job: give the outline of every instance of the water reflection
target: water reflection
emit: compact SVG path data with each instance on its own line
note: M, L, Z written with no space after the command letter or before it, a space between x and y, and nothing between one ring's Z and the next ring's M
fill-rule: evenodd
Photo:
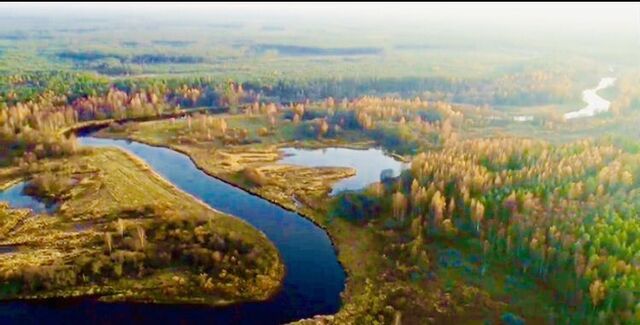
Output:
M358 190L368 185L379 181L383 178L395 177L399 175L403 169L407 168L407 164L397 160L385 154L381 149L373 148L362 150L343 148L304 149L290 148L282 148L285 156L279 163L311 167L350 167L356 169L356 175L342 180L334 184L331 194L335 194L345 190Z
M24 193L24 190L27 185L27 182L21 182L1 192L0 193L0 201L7 201L12 208L25 208L30 209L36 213L53 213L58 209L59 205L54 203L46 203Z

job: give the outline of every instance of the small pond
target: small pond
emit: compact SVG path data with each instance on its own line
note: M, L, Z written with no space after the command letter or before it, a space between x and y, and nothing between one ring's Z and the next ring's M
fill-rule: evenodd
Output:
M342 148L305 149L289 148L281 148L285 155L279 162L285 164L296 165L310 167L350 167L356 169L356 175L339 181L334 184L331 195L347 190L358 190L363 188L370 184L380 181L381 177L397 176L407 167L406 163L399 161L388 155L382 149L372 148L366 150Z
M12 208L27 208L32 210L36 213L52 213L56 211L58 207L58 204L48 204L24 193L24 190L27 185L27 182L21 182L15 185L14 185L3 191L0 191L0 201L7 201Z

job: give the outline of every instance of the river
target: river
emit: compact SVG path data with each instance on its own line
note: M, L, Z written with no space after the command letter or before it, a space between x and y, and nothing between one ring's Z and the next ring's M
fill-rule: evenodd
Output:
M600 90L613 86L616 78L610 77L606 77L601 79L597 87L590 89L583 90L582 97L583 101L587 104L584 108L564 114L564 118L568 120L571 119L586 117L591 117L609 110L611 102L601 97L596 93Z
M346 275L338 261L335 250L325 231L307 219L303 217L208 175L198 169L187 156L172 150L124 140L102 139L82 135L79 139L82 145L98 147L108 146L121 148L138 156L163 177L181 189L197 197L215 209L241 218L266 234L280 252L287 271L282 288L272 299L264 302L244 303L223 307L129 303L103 303L91 298L38 300L34 301L9 301L0 303L0 323L58 323L62 324L77 323L153 323L157 324L176 323L244 324L280 324L320 314L334 314L341 306L340 294L344 289Z

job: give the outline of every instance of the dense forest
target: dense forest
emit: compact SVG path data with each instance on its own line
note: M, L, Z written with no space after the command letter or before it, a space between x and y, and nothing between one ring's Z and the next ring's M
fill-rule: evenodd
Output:
M53 148L53 142L61 136L55 133L60 129L82 121L131 118L149 116L157 116L182 108L204 107L208 108L224 106L236 109L238 105L263 101L265 97L279 104L294 101L304 101L322 98L348 98L347 93L354 95L364 93L358 88L375 89L383 85L386 90L404 89L403 93L411 92L412 87L426 89L427 85L417 81L405 83L390 81L354 82L338 82L326 81L305 86L297 86L280 83L275 85L241 84L230 81L217 81L210 78L158 79L125 79L112 82L104 78L89 74L67 73L37 73L25 75L14 75L2 78L0 85L0 97L3 108L0 117L5 148L16 146L33 150L37 144L43 143L45 152L56 155L65 149ZM45 136L47 140L37 139ZM432 96L424 96L428 100ZM18 139L21 143L13 142Z
M442 151L417 154L411 164L411 169L399 179L361 194L346 193L337 199L336 216L359 222L382 222L401 234L398 239L406 243L400 258L410 265L431 264L434 257L423 250L426 244L433 241L471 237L482 252L482 264L509 258L519 271L547 282L567 309L562 317L581 323L587 320L605 323L630 322L637 317L636 299L637 263L635 232L638 226L635 216L639 157L607 142L594 143L586 141L556 147L539 141L503 138L449 143Z

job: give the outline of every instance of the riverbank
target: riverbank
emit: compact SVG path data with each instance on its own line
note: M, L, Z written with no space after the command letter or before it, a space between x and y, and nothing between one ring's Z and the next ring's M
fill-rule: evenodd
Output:
M295 195L305 204L297 205L291 194L295 194L296 184L305 184L307 179L291 178L286 182L280 182L276 185L257 186L244 178L241 172L245 166L239 167L231 171L221 164L214 153L203 149L195 145L184 145L158 141L158 138L141 136L142 132L134 134L126 133L112 133L106 128L96 136L111 138L127 139L153 146L174 150L187 156L193 164L206 174L275 204L288 210L293 211L306 218L325 231L331 240L339 262L345 270L347 275L345 289L342 295L343 301L348 307L338 312L343 320L353 319L354 307L362 299L372 299L366 294L370 279L376 282L388 262L383 254L378 255L372 252L383 252L380 243L384 241L374 232L369 229L355 226L345 220L328 217L328 206L331 183L325 184L320 191L305 191L301 196ZM262 164L270 165L274 163L272 159L264 159L260 164L253 161L251 165L259 170ZM353 175L349 173L337 176L333 181ZM290 142L283 144L276 144L275 148L290 146ZM306 178L314 178L319 174L308 174ZM298 169L321 170L312 168L297 167ZM295 147L310 148L306 144ZM237 150L244 151L253 150L246 148ZM272 178L266 177L267 185ZM318 148L318 144L314 142L313 148ZM357 149L364 149L361 145ZM388 287L381 283L381 287ZM392 290L389 288L380 290Z
M328 200L332 184L339 180L354 175L355 170L350 168L314 168L291 166L278 175L266 173L267 185L258 186L244 178L242 170L248 166L252 166L259 170L265 166L272 166L277 162L272 158L251 160L252 163L231 168L221 162L225 159L219 159L220 155L216 155L210 151L195 146L183 145L153 141L151 137L138 136L125 133L112 133L106 128L94 135L100 137L126 139L157 147L174 150L187 156L196 167L208 175L290 211L297 213L325 231L330 239L339 263L346 272L346 279L343 300L365 290L366 278L373 278L383 262L383 256L370 256L371 248L376 246L376 238L365 229L351 226L340 219L328 224L326 217ZM322 148L315 142L310 146L299 144L294 147ZM370 148L371 142L366 145L358 144L351 147L358 149ZM275 145L273 151L280 147L292 146L292 142ZM296 177L301 175L291 171L308 171L304 178ZM305 204L301 206L297 206L293 196ZM279 176L285 177L284 181L272 181ZM308 186L309 180L314 180L315 186Z
M155 142L139 137L128 137L118 134L99 132L94 136L106 138L112 138L136 141L153 147L169 149L180 153L184 155L201 171L207 175L258 198L265 200L288 211L294 212L308 220L321 229L325 231L331 242L332 247L336 255L340 257L340 249L338 245L338 239L332 233L328 227L322 220L323 215L317 210L310 207L308 203L304 206L297 206L295 201L292 196L279 194L283 190L279 187L274 191L265 191L259 187L251 186L246 182L238 178L229 177L225 177L225 173L217 169L212 169L206 162L206 160L198 159L191 150L184 146L179 146ZM345 291L349 290L349 263L345 263L342 259L338 258L338 262L343 269L347 270L346 274ZM322 189L316 190L314 194L321 195L327 199L331 184L323 182ZM346 168L346 172L337 176L333 175L332 180L336 181L341 178L352 176L356 170ZM302 198L303 201L309 202L310 198ZM306 169L308 168L295 167L299 169Z
M189 157L197 167L207 174L233 186L243 189L291 211L297 211L293 197L309 202L326 198L333 184L341 179L353 176L356 172L354 168L340 167L325 167L319 168L298 166L278 163L282 156L278 149L287 146L292 146L300 148L322 148L317 142L308 146L293 142L278 143L277 145L243 146L231 148L221 147L199 143L189 143L179 144L160 138L146 135L144 131L132 133L127 131L121 132L112 132L109 128L105 128L95 134L96 137L132 140L152 146L170 149L181 153ZM246 176L246 169L256 170L265 181ZM355 148L362 149L368 147L362 143L355 144Z
M384 318L385 322L397 319L410 323L420 321L435 323L447 321L468 321L481 316L496 321L507 308L502 287L511 275L507 270L501 270L489 277L439 265L441 257L451 251L457 251L472 258L481 254L475 242L456 244L447 241L428 243L418 265L412 257L405 255L409 245L403 233L403 227L386 214L355 221L349 213L338 216L333 214L335 203L326 190L299 196L289 194L296 194L297 183L305 184L304 178L289 177L287 182L277 181L271 184L273 177L264 172L262 182L255 182L253 177L248 177L242 172L248 167L261 171L265 166L274 165L278 161L277 148L289 147L291 142L278 142L278 134L260 138L261 143L253 143L227 146L208 136L206 130L189 137L192 128L198 126L194 120L190 127L187 121L178 123L155 122L130 125L125 128L105 129L97 134L101 137L126 139L155 147L173 150L184 154L192 164L204 173L291 211L295 211L326 231L338 256L338 260L347 274L345 289L342 294L343 304L338 312L327 317L301 317L301 323L317 322L350 323L367 320L373 315ZM538 294L526 302L539 305ZM483 283L488 279L488 283L496 283L500 285L497 289ZM293 244L306 247L306 242L302 240ZM319 140L312 140L313 146L318 146ZM307 147L305 143L298 142L298 147ZM366 193L375 192L375 188L368 188ZM519 303L516 308L522 308L526 303ZM353 204L360 204L356 195ZM230 158L236 162L225 164ZM524 314L531 317L528 309ZM313 173L305 176L313 178ZM271 191L264 190L271 187Z
M99 149L88 151L63 161L49 160L41 167L52 181L74 185L62 190L65 197L58 214L45 218L26 218L7 227L2 227L5 238L0 245L18 245L22 248L15 254L0 256L2 273L10 285L25 284L27 268L40 268L38 277L42 277L50 262L70 261L48 272L68 274L67 282L48 285L50 289L21 289L12 294L4 294L3 299L33 299L49 297L73 297L98 294L108 301L138 301L164 303L193 303L219 306L242 302L265 300L272 297L280 290L285 271L278 252L266 236L243 221L211 209L207 204L180 190L158 175L139 159L128 153L111 149ZM248 247L243 252L211 250L220 256L214 267L202 275L202 266L176 261L164 266L172 257L162 252L171 252L173 245L185 245L185 241L161 230L181 224L178 229L232 244ZM86 265L92 273L86 274L81 265ZM127 230L118 234L119 223ZM41 177L42 172L34 171L33 177ZM45 283L58 280L42 278ZM186 250L184 257L192 255ZM212 249L193 242L205 249Z

